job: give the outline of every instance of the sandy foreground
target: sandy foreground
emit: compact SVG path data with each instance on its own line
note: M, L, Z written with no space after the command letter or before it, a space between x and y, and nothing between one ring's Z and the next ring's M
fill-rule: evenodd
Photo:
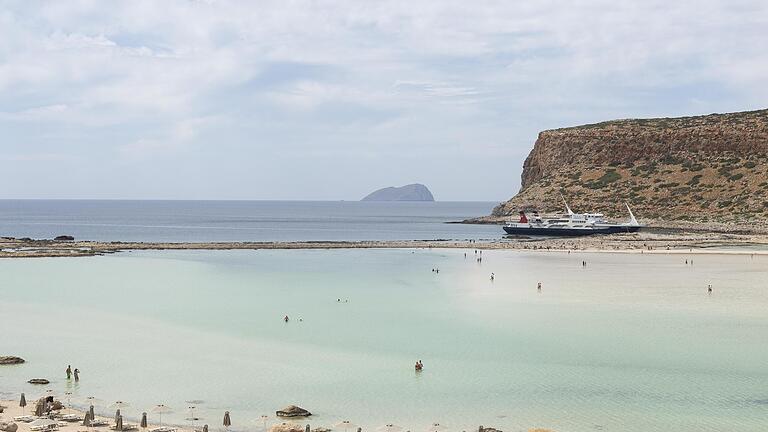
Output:
M4 412L0 414L0 424L10 422L17 424L17 432L34 432L30 423L22 421L14 421L15 417L24 415L34 415L36 399L30 396L27 400L28 405L23 411L19 404L19 400L0 400L0 406L4 406ZM74 409L70 409L66 407L58 412L62 414L73 414L79 416L80 422L66 422L59 420L58 430L64 432L114 432L115 417L103 417L96 414L96 420L101 420L107 424L103 426L86 427L82 425L84 412ZM271 432L304 432L306 425L311 424L311 417L309 418L297 418L294 422L288 419L284 422L276 423L274 419L266 423L267 429ZM132 421L141 417L141 412L137 409L130 408L126 410L129 414L130 420L124 418L123 422L124 427L130 425L134 427L133 432L151 432L161 427L157 421L159 415L148 412L148 424L146 429L140 428L138 421ZM223 427L223 411L220 419L216 419L215 423L209 425L209 432L230 432L246 430L265 430L261 423L250 422L246 425L239 425L234 422L230 428ZM203 422L198 422L193 426L189 424L185 425L175 425L164 422L162 428L163 432L202 432ZM327 429L319 428L314 432L327 432Z
M275 242L190 242L178 243L156 242L117 242L40 240L0 237L0 258L63 257L93 256L133 250L231 250L300 249L342 249L425 248L503 250L569 251L636 253L757 254L768 254L768 234L751 233L689 232L649 232L627 233L571 238L505 238L482 240L416 240L394 241L319 241Z
M27 400L28 405L23 411L18 400L0 400L0 406L4 407L4 412L0 414L0 424L16 423L17 427L16 432L34 432L30 423L21 421L13 421L18 416L34 414L35 399L31 398ZM81 424L85 412L65 408L59 414L74 414L80 418L80 422L64 422L60 421L57 430L64 432L114 432L115 419L111 417L103 417L96 414L96 420L101 420L108 425L95 427L86 427ZM124 420L124 426L131 425L136 428L133 432L150 432L154 431L173 432L202 432L202 424L191 426L170 425L164 422L162 430L160 425L152 422L157 414L149 414L147 429L138 428L139 424ZM283 423L267 422L266 427L269 432L304 432L311 423L311 417L305 418L287 419ZM216 425L209 425L209 432L230 432L246 430L264 430L264 426L254 424L243 427L233 423L231 427L226 428L221 423ZM311 432L333 432L325 427L316 427L312 426ZM555 432L548 429L532 428L527 432ZM503 432L496 429L485 427L481 432Z
M4 407L4 412L0 414L0 423L7 422L14 422L18 427L17 432L36 432L31 429L31 424L23 421L13 421L14 417L21 416L22 412L26 415L34 415L35 404L37 400L32 397L27 399L28 406L22 410L19 406L19 400L0 400L0 404ZM61 422L57 430L68 432L113 432L110 428L115 422L113 418L102 417L96 414L96 419L105 421L108 425L96 427L87 427L82 425L82 420L85 412L66 408L60 411L61 414L76 414L81 420L77 422ZM171 426L179 432L193 432L196 430L191 427L185 427ZM137 427L136 432L142 432L142 428L138 428L138 424L124 419L124 425L131 424ZM159 424L153 423L148 425L147 432L159 427ZM216 432L219 428L213 427L210 432ZM199 431L202 425L196 429ZM149 417L150 423L153 419Z

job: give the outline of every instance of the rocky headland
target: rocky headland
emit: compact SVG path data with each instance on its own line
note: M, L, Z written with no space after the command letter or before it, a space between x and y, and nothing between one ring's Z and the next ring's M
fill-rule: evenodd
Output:
M560 195L564 195L576 212L599 211L616 218L627 217L623 202L628 202L640 220L655 226L698 227L715 230L746 229L768 233L768 110L754 111L689 117L617 120L541 132L523 166L521 189L517 195L496 207L490 216L472 221L498 223L516 215L520 210L533 209L548 212L562 212L563 204Z

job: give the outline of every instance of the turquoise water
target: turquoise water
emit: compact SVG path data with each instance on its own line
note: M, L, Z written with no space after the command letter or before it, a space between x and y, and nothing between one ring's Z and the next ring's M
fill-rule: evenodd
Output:
M199 251L131 252L92 258L18 259L0 260L0 352L26 357L28 364L0 368L0 392L7 397L38 394L50 387L58 392L72 390L76 404L93 395L107 404L118 399L132 402L128 417L161 402L176 408L162 420L185 424L187 400L195 400L203 423L219 425L224 410L231 410L235 430L260 430L258 418L292 402L313 411L312 427L348 419L370 430L390 421L420 432L433 422L445 423L450 431L472 430L481 424L515 432L537 426L563 431L766 431L768 419L768 256L695 256L695 266L685 265L682 256L485 251L480 265L473 251L447 250L296 250L292 251ZM77 386L62 379L67 363L82 370L82 380ZM23 383L34 376L52 379L49 387L33 387ZM412 366L420 358L426 369L417 375ZM705 294L709 282L715 288L712 296ZM287 324L280 319L287 314L293 319Z

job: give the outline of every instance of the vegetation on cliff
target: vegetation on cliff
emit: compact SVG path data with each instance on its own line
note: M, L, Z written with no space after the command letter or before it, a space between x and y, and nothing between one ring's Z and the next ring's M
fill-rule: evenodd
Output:
M602 211L612 216L623 215L623 202L628 202L639 216L648 219L706 222L768 221L768 110L745 112L691 117L618 120L541 132L524 165L521 190L515 197L493 209L493 217L499 219L514 215L521 209L536 208L540 210L553 211L562 209L561 192L576 211Z

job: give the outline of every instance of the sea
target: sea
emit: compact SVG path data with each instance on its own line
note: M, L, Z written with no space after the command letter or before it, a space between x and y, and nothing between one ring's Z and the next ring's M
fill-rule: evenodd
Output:
M50 392L82 409L94 400L97 413L112 415L111 403L120 400L131 404L122 411L132 422L148 411L151 423L160 420L151 408L161 403L174 409L161 417L164 424L208 426L223 432L222 415L230 410L233 431L259 432L280 421L274 411L293 403L314 413L299 424L327 428L345 419L369 432L389 423L417 432L439 423L444 431L473 431L481 425L514 432L539 427L558 431L695 432L768 431L768 256L757 254L632 254L423 248L419 249L333 250L128 251L96 257L0 259L0 354L22 356L26 364L0 367L0 399L16 399L25 391L28 400ZM381 238L457 238L490 235L479 231L456 233L437 213L411 209L412 216L378 215L359 206L355 217L340 215L343 220L377 219L379 229L349 231L347 240L377 233ZM39 202L34 220L45 223L27 225L4 212L3 235L42 237L65 233L85 238L116 239L120 236L104 227L104 213L81 224L73 214L92 214L70 202L68 212L47 214ZM161 223L119 216L111 209L113 224L138 239L159 239L138 226L184 226L195 240L231 237L207 226L235 226L229 212L203 211L231 217L173 223L171 214ZM469 204L452 204L438 213L454 218L473 216ZM65 378L67 364L82 371L79 383ZM289 221L281 238L301 239ZM275 239L257 229L244 229L255 239ZM52 384L38 387L25 382L32 378L48 378ZM326 230L343 239L344 227ZM183 239L172 227L165 238ZM420 373L413 369L418 359L425 365Z
M372 202L350 201L159 201L103 200L0 200L0 235L17 237L50 238L60 235L71 235L80 240L170 242L296 241L421 240L448 239L500 239L504 231L498 226L449 223L475 217L488 215L497 203L491 202Z

